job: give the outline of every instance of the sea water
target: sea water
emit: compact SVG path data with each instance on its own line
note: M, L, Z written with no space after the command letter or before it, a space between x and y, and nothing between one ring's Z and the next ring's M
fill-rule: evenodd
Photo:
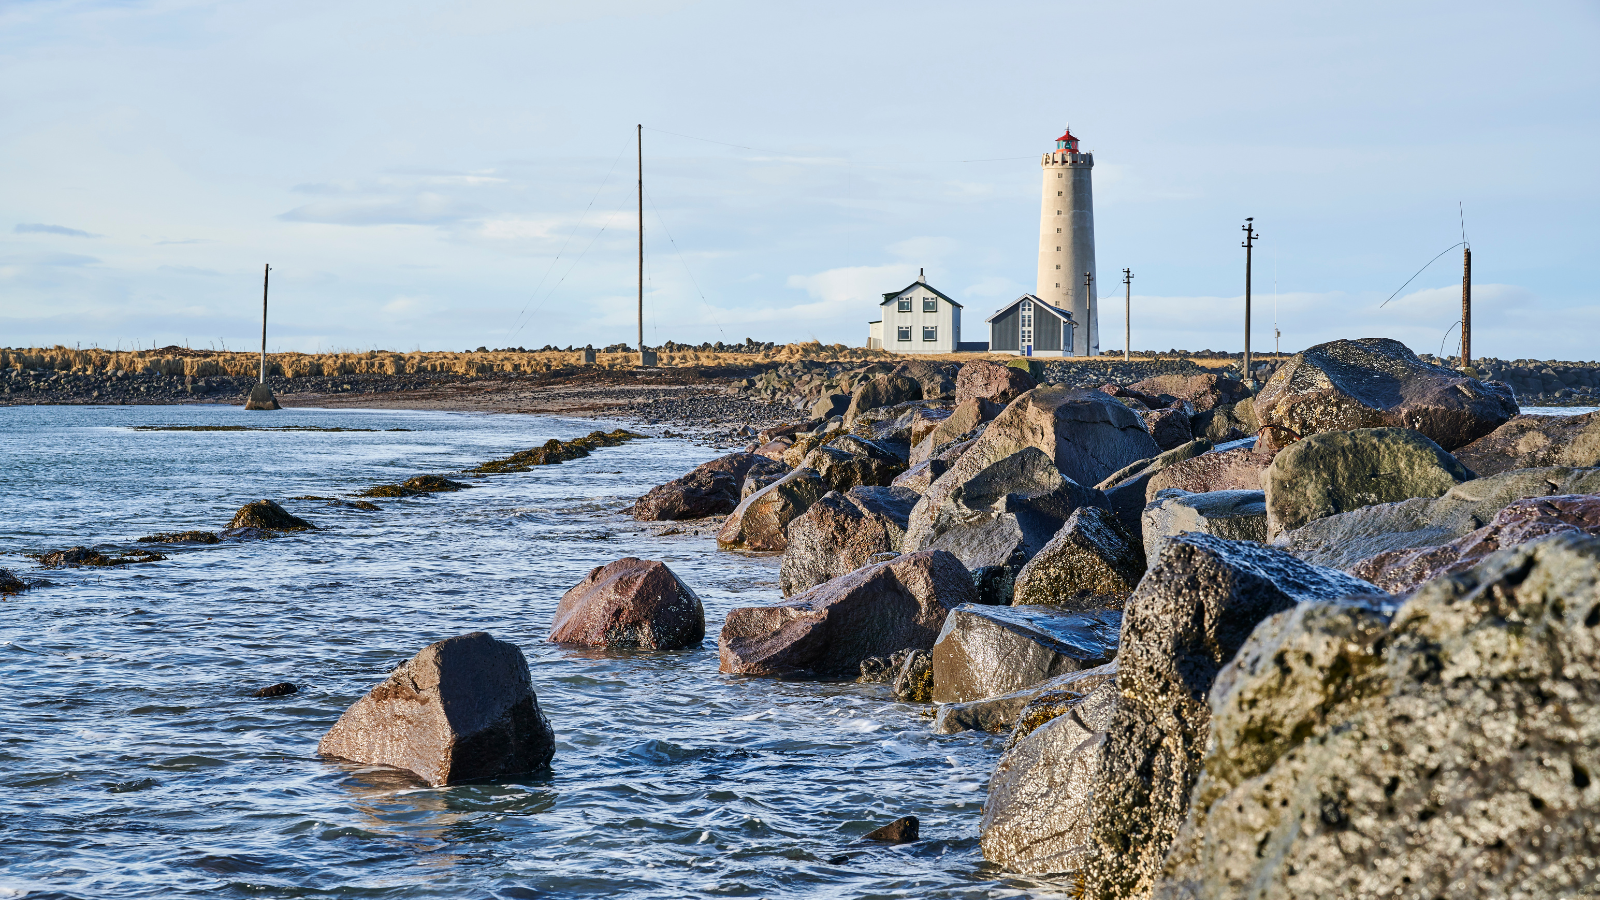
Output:
M344 497L421 473L447 473L597 427L596 422L532 416L300 409L269 413L195 405L0 408L0 567L52 583L0 600L0 823L0 897L281 897L983 897L1064 894L1066 885L1004 876L981 861L977 825L1000 739L986 734L933 735L923 707L894 702L886 687L721 676L714 641L730 607L778 601L777 558L719 551L710 536L658 535L621 513L635 497L717 454L672 438L639 441L531 472L468 480L471 489L423 498L381 501L376 514L294 496ZM480 629L522 648L558 743L550 773L433 789L402 772L317 757L316 742L349 705L427 643ZM546 642L558 597L594 567L630 555L664 561L704 599L708 637L699 649L662 653L598 652ZM122 547L151 532L223 528L237 508L255 498L275 498L319 528L270 540L161 550L169 560L114 569L40 569L26 554L79 545ZM907 813L922 819L922 841L897 847L859 842L865 832ZM357 431L136 431L137 424L368 429ZM301 689L288 697L253 699L255 689L287 680Z

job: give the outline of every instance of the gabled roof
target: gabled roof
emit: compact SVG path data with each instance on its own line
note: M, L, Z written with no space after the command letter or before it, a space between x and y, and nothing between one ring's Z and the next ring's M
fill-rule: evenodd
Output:
M1024 294L1005 306L1002 307L984 321L991 324L996 319L1018 305L1024 300L1032 300L1037 309L1042 309L1051 313L1076 327L1076 323L1071 312L1050 305L1033 294Z
M880 305L897 298L908 291L919 286L924 288L958 308L963 308L962 304L923 281L919 280L897 291L883 294L884 299Z

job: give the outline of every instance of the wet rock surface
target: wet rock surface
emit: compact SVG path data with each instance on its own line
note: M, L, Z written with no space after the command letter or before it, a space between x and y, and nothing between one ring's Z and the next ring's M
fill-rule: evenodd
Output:
M973 604L955 608L946 620L933 648L933 700L940 703L965 702L1008 694L1065 673L1089 669L1105 664L1116 654L1121 614L1116 610L1071 611L1041 606L996 606Z
M933 698L933 678L931 654L925 650L915 649L907 652L892 682L892 691L895 698L903 702L914 703L930 703Z
M1600 412L1573 416L1518 415L1490 433L1453 452L1457 459L1481 477L1511 470L1552 466L1589 467L1600 466Z
M636 502L633 508L633 516L640 521L661 521L694 519L731 513L741 500L741 487L749 477L776 477L788 471L782 464L750 452L736 452L705 463L685 475L654 488Z
M1277 454L1261 479L1266 501L1268 538L1301 527L1312 520L1366 506L1415 498L1435 498L1476 476L1422 433L1402 428L1377 428L1318 434L1294 443Z
M900 551L910 511L919 498L915 492L901 487L858 487L843 493L829 492L789 524L786 534L786 545L778 581L785 597L801 592L865 566L875 554Z
M608 433L597 430L584 437L569 441L552 439L539 447L519 452L505 458L484 463L470 470L473 474L503 474L529 471L536 466L558 464L562 462L587 456L596 449L615 446L645 436L618 429Z
M1163 860L1187 814L1188 797L1198 775L1209 732L1210 710L1205 699L1217 675L1263 619L1301 602L1382 595L1375 587L1336 570L1314 567L1277 550L1191 533L1171 540L1124 608L1117 662L1120 699L1101 743L1083 869L1085 896L1094 898L1133 897L1149 890L1160 875Z
M1336 341L1311 347L1280 368L1254 398L1254 409L1262 426L1285 428L1297 439L1330 432L1387 427L1408 428L1422 433L1447 451L1461 447L1490 432L1520 412L1511 389L1501 383L1486 383L1425 362L1398 341L1381 338Z
M76 546L71 548L45 552L38 557L41 566L47 568L92 567L117 567L132 564L160 561L167 559L164 555L148 551L115 552L107 554L95 549L83 546Z
M184 544L194 544L207 545L220 543L222 539L217 533L206 531L195 530L180 532L163 532L138 538L138 543Z
M949 553L933 551L903 555L856 571L771 606L734 608L728 615L719 640L720 670L727 674L768 675L802 671L828 677L853 676L861 671L861 662L871 657L887 657L903 649L931 649L950 609L974 601L975 593L968 571Z
M1172 538L1184 533L1201 533L1232 540L1265 543L1267 539L1267 527L1265 494L1261 491L1230 490L1198 493L1169 489L1160 492L1152 503L1143 511L1143 544L1145 557L1156 559Z
M432 474L415 476L399 484L378 485L363 492L359 495L364 497L395 498L421 496L430 494L454 492L467 488L468 484Z
M583 581L565 593L558 604L549 640L558 643L571 643L620 649L673 650L699 646L705 634L705 613L699 596L662 562L626 557L591 570Z
M0 569L0 595L11 595L20 593L25 590L29 589L32 585L20 578L10 571L5 569Z
M408 770L433 787L538 771L548 767L554 754L554 732L539 706L523 654L515 645L497 640L481 631L430 644L349 708L321 740L317 751L321 755Z
M1051 540L1023 566L1016 576L1012 602L1017 605L1046 605L1075 610L1119 609L1142 577L1146 568L1144 548L1111 512L1096 507L1081 507L1072 513Z
M240 508L227 526L229 530L247 528L252 528L267 531L293 531L313 529L317 526L306 520L289 513L273 500L262 499L251 502Z
M1491 555L1467 571L1428 583L1400 608L1392 622L1369 612L1315 603L1280 614L1259 628L1211 690L1213 744L1194 794L1194 805L1155 896L1162 898L1290 897L1565 897L1592 892L1600 838L1594 827L1595 772L1600 770L1600 641L1600 538L1561 535Z
M920 822L916 816L906 816L895 820L867 834L863 839L873 841L892 843L906 843L918 840L920 833Z
M745 498L727 519L716 537L720 547L761 551L781 551L787 548L787 526L831 490L814 470L802 467L791 471Z
M1085 692L1115 673L1115 662L1094 668L1069 672L1007 694L971 701L944 703L939 705L936 711L933 729L936 734L949 734L972 730L1006 735L1013 731L1023 710L1036 698L1051 692Z

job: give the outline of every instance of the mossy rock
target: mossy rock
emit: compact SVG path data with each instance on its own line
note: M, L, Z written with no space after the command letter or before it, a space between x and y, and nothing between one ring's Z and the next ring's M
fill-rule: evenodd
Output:
M1007 366L1020 369L1029 373L1037 381L1043 384L1045 372L1045 365L1042 361L1030 358L1019 357L1009 360L1006 364Z
M616 446L645 436L619 429L609 433L596 431L584 437L570 441L550 440L540 447L518 452L504 459L487 462L469 471L478 474L501 474L528 471L536 466L550 465L588 456L593 449Z
M251 528L278 531L294 531L314 529L316 525L289 513L278 504L270 499L262 499L247 504L238 511L229 524L228 529Z
M220 542L220 538L215 532L197 531L171 532L164 532L137 538L138 543L157 543L172 544L181 543L204 544L215 544Z
M113 567L131 564L166 560L167 556L149 551L135 551L130 553L110 555L82 546L77 546L64 550L51 551L38 556L41 565L47 568L86 567Z

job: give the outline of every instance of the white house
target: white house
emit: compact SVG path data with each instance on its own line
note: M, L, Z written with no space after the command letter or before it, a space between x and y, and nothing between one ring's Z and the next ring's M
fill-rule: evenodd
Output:
M917 281L898 291L884 294L880 307L880 320L869 323L869 348L889 350L896 353L913 354L953 353L959 349L961 334L961 304L927 284L923 275L919 274Z
M1024 294L989 317L990 335L990 352L1007 352L1025 356L1072 356L1076 323L1071 312L1052 306L1033 294Z

